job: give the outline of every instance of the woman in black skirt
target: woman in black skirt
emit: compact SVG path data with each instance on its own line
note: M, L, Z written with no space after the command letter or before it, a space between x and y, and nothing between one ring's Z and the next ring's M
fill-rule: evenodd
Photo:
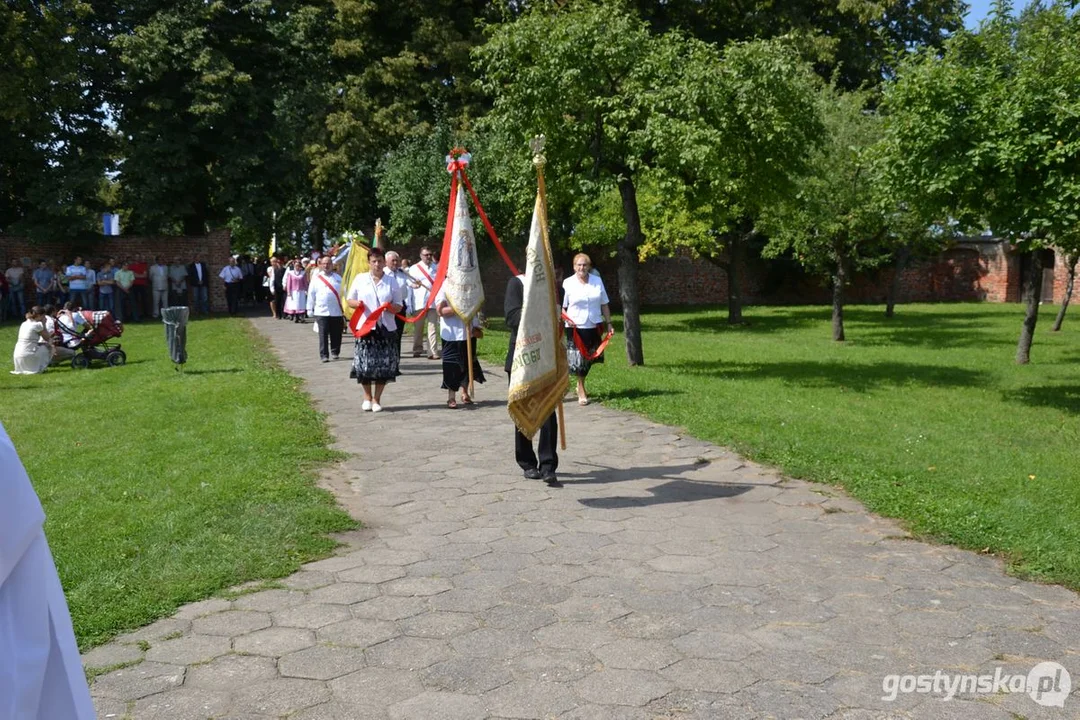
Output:
M441 289L435 301L435 307L440 319L440 334L442 338L442 357L443 379L441 387L448 391L447 407L453 409L457 407L457 392L460 388L462 404L470 405L474 402L469 394L468 351L465 324L456 314L445 297L445 293ZM485 383L485 377L476 355L476 342L483 334L478 317L474 316L471 321L468 341L472 344L473 378L476 383Z
M399 372L399 354L393 343L397 340L395 314L400 312L404 303L404 292L401 286L384 274L385 260L383 251L372 247L368 252L370 271L354 278L346 297L346 303L361 315L356 328L365 333L355 341L352 374L363 388L364 398L362 410L376 412L382 411L381 399L386 383L394 382ZM372 314L380 311L377 320L372 320ZM386 309L379 310L385 303L390 303Z
M591 273L591 261L588 255L579 252L574 258L573 263L575 274L563 281L563 309L572 322L566 324L568 370L577 378L577 392L579 405L585 406L589 403L585 388L585 378L588 374L592 364L604 362L603 353L591 360L582 354L575 340L575 331L588 355L594 354L602 342L600 327L601 319L605 323L608 331L613 331L608 296L603 283L598 274Z

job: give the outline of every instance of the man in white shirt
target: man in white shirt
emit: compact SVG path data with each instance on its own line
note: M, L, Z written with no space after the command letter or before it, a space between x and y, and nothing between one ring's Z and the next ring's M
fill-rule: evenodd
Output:
M62 587L43 530L45 516L28 476L6 431L0 424L0 475L4 480L0 490L0 652L0 718L24 720L93 720L95 716Z
M162 261L161 257L157 256L154 260L154 264L149 269L149 277L152 294L152 315L155 319L160 317L160 309L168 306L168 291L169 285L168 268Z
M243 278L241 269L237 266L237 261L235 256L230 256L227 265L223 267L219 274L219 276L225 284L225 291L229 315L236 315L239 308L239 302Z
M319 354L322 362L329 362L331 357L336 360L340 355L342 336L344 328L344 319L341 296L342 277L332 269L332 260L327 254L319 258L317 270L313 273L309 283L307 302L307 313L310 318L314 316L319 336Z
M11 317L18 319L23 317L26 311L25 298L25 286L24 282L25 270L20 261L12 258L10 267L5 273L6 278L9 285L9 297L10 313Z
M401 269L401 257L396 251L387 251L385 255L386 267L385 273L394 284L398 290L402 299L403 308L400 313L407 317L412 313L409 283L409 277L406 272ZM397 320L395 348L400 355L401 341L406 323Z
M73 263L65 269L65 274L69 282L69 286L70 300L81 307L86 305L86 271L81 257L75 257Z
M409 268L409 288L411 292L411 307L413 313L419 312L427 303L438 269L433 257L433 251L425 245L420 252L420 261ZM425 312L425 317L414 323L412 357L420 357L424 354L423 343L426 328L426 335L429 349L427 355L429 359L440 359L437 341L438 327L438 314L433 305Z

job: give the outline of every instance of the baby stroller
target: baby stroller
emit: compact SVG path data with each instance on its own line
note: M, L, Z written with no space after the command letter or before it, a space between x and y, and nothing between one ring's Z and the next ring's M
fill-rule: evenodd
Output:
M83 330L68 327L58 319L57 324L61 331L71 335L73 339L66 346L76 351L71 361L72 368L78 370L88 368L92 360L102 360L109 366L118 366L126 364L126 354L119 343L108 343L112 339L121 336L123 331L122 323L115 320L110 312L82 310L78 314L85 322Z

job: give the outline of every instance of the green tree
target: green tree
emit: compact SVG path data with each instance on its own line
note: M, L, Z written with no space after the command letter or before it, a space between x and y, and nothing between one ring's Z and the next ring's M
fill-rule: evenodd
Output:
M1031 253L1024 285L1025 314L1016 354L1017 363L1029 363L1041 292L1042 266L1040 250L1071 236L1080 218L1080 51L1080 17L1064 2L1035 5L1013 18L1008 1L998 1L991 17L977 32L960 32L946 42L943 53L923 52L905 62L885 93L885 107L889 114L884 145L888 186L921 207L924 216L953 217L965 226L986 226L1012 239L1021 252Z
M2 231L27 235L36 239L70 239L95 228L101 206L97 196L113 153L112 140L106 127L104 106L108 99L112 80L111 57L104 28L110 18L102 13L109 7L103 2L52 1L0 4L0 96L0 223Z
M885 262L890 254L887 248L888 230L885 216L875 202L875 179L870 150L881 134L879 117L865 110L867 99L864 93L837 94L830 89L821 93L822 113L826 121L825 143L813 153L810 172L799 180L794 194L762 213L761 225L770 239L762 255L775 258L789 251L808 272L828 279L832 287L832 331L834 341L845 340L843 320L844 290L853 271Z

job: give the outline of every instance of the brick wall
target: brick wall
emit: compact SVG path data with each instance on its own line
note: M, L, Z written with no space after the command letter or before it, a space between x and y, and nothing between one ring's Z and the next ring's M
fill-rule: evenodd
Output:
M92 243L75 245L64 243L32 243L21 237L0 235L0 257L4 269L10 266L10 259L28 259L30 263L29 273L43 259L53 263L69 263L76 254L97 267L111 256L121 262L141 256L149 263L158 255L167 263L178 257L186 264L198 258L208 263L211 275L210 302L212 311L223 311L227 309L223 284L217 278L217 274L228 261L231 237L229 229L215 230L204 236L104 236Z

